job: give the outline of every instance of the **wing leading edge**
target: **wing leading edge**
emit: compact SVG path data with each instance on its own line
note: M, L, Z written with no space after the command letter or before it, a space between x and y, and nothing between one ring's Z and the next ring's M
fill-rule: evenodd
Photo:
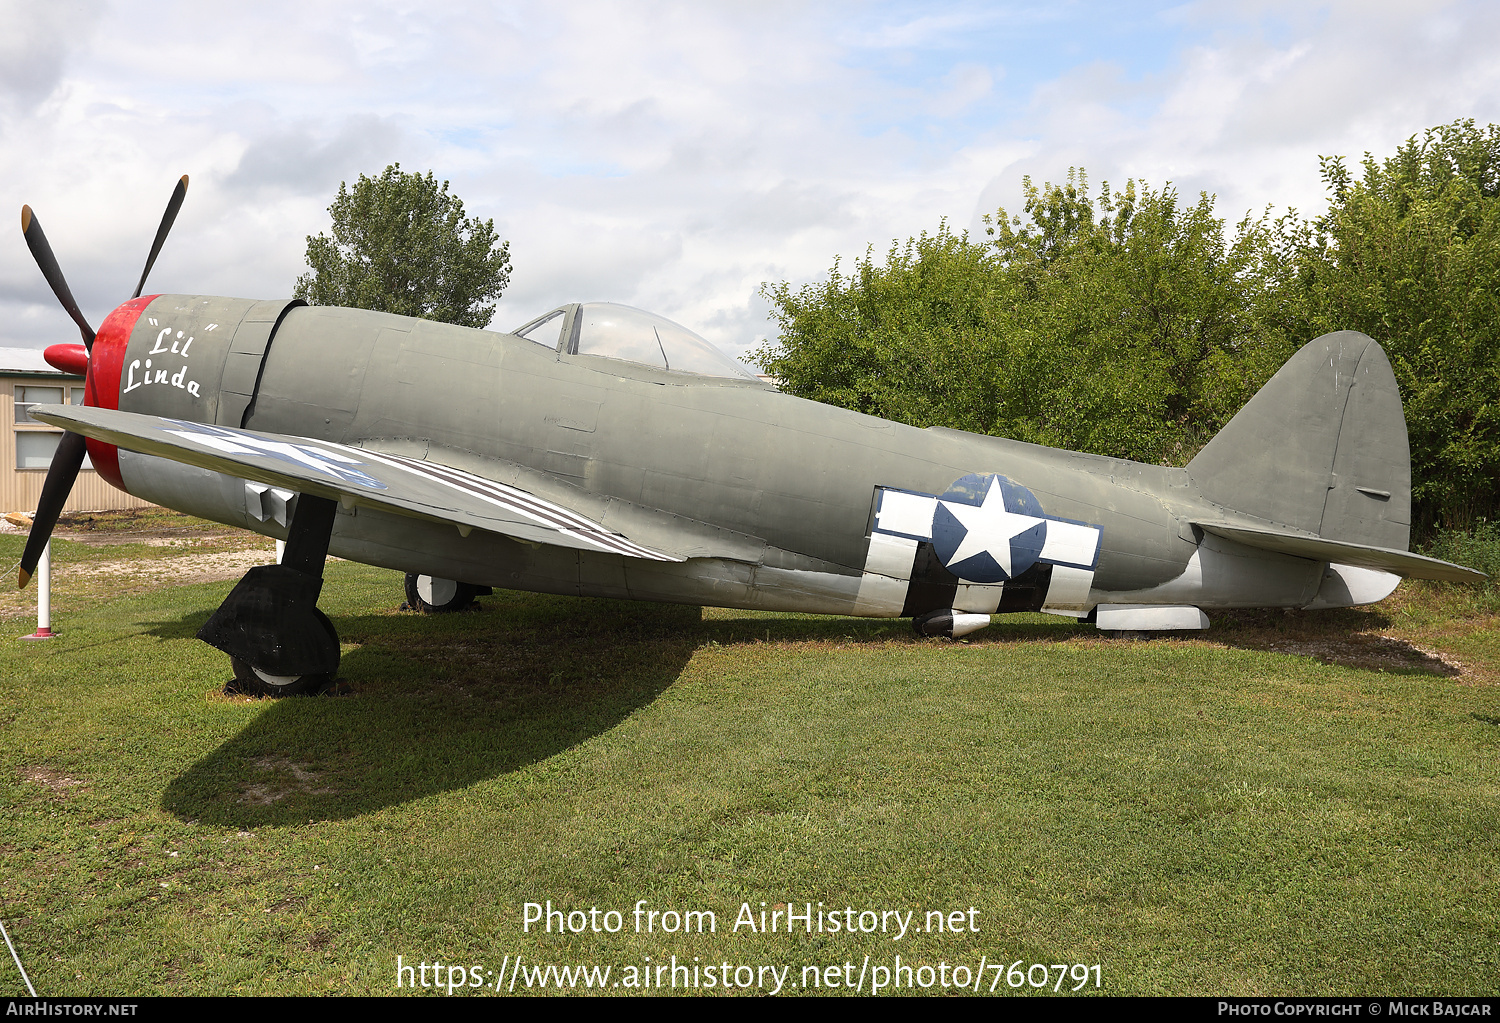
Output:
M93 407L33 406L33 418L127 450L160 457L268 485L309 493L350 504L371 507L453 524L463 530L478 528L525 541L657 561L680 562L686 558L639 544L572 509L511 486L436 463L308 438L265 433Z

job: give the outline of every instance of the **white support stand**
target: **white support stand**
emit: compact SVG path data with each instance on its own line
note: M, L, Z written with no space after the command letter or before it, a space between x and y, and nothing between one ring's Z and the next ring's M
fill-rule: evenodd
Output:
M282 540L275 540L276 564L281 564L285 551L286 545L286 541Z
M20 638L27 640L49 640L57 637L50 627L50 541L44 549L39 561L36 574L37 584L38 616L38 627L36 632Z

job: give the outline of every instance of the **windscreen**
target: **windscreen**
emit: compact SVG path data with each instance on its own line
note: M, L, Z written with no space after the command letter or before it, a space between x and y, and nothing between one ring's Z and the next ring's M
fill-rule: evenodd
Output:
M560 309L527 326L523 326L512 333L554 350L559 346L560 332L566 320L565 310Z
M581 308L581 323L577 353L625 360L659 368L702 375L754 379L754 375L745 367L690 330L664 317L631 307L612 303L584 303Z

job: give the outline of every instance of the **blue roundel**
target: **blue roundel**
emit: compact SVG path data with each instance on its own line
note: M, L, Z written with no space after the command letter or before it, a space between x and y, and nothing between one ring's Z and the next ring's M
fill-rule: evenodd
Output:
M932 540L938 558L958 579L979 583L1002 583L1027 571L1039 558L1047 537L1046 517L1038 501L1028 489L997 474L970 474L953 483L939 498L933 519Z

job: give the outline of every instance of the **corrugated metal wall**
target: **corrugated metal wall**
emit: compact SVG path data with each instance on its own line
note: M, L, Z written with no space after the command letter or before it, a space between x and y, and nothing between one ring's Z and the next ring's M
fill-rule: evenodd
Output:
M28 512L36 508L46 474L46 468L17 469L14 398L16 386L82 386L81 380L0 375L0 513L11 511ZM101 478L91 469L81 470L64 511L112 510L151 507L149 503L115 488Z

